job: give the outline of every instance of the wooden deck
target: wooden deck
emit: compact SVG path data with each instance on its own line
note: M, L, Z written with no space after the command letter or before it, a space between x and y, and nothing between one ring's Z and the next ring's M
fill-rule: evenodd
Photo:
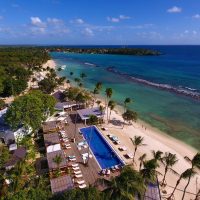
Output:
M90 158L87 166L83 162L82 155L80 154L87 153L89 148L78 150L77 145L77 143L82 141L84 140L82 136L78 133L78 129L85 126L83 123L79 122L77 123L76 130L76 135L75 132L75 120L76 116L75 112L71 112L69 115L68 120L68 125L65 126L66 135L67 135L69 139L73 140L74 136L76 139L75 143L72 141L67 142L70 143L71 147L71 149L64 149L64 153L65 152L67 156L76 156L76 163L78 163L81 171L84 177L79 179L83 179L86 181L87 185L95 185L98 178L100 178L100 176L98 174L100 171L101 170L94 157ZM71 162L68 162L69 166Z

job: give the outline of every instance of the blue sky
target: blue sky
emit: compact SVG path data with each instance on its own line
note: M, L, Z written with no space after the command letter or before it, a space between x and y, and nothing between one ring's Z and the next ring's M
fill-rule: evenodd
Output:
M84 44L148 44L200 44L200 0L0 0L0 44L69 44L73 45Z

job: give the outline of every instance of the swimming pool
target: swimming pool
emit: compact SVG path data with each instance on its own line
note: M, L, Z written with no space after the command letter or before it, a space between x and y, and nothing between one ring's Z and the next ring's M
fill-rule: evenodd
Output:
M120 159L116 153L104 138L96 127L97 126L91 126L89 127L81 128L80 131L81 135L82 133L84 137L88 143L93 153L101 168L104 169L109 168L116 165L124 165L124 162Z

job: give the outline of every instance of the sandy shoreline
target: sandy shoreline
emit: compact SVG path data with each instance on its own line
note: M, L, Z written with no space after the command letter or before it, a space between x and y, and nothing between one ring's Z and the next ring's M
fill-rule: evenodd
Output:
M152 158L151 151L154 150L156 151L159 150L163 152L170 152L177 155L179 162L172 168L180 174L188 168L190 168L190 164L184 159L184 156L187 156L191 158L197 153L197 150L188 145L181 141L170 136L166 134L146 123L138 119L138 122L131 125L127 125L122 129L122 125L114 125L110 123L105 125L105 127L108 127L108 131L103 132L105 136L109 133L116 134L114 135L118 136L121 142L121 146L127 146L129 152L133 152L134 147L129 139L136 135L144 137L144 143L147 145L139 148L136 154L136 168L138 168L139 164L138 158L143 154L146 153L148 159ZM174 175L173 173L169 172L166 180L168 185L170 185L162 190L166 190L168 195L169 195L172 190L171 186L175 186L178 176ZM196 192L196 188L200 189L200 175L196 175L192 179L190 184L188 188L188 191L195 194ZM115 109L111 115L111 120L118 121L123 121L120 109ZM56 69L56 64L54 60L49 60L44 66L44 67L48 66ZM183 193L177 190L175 194L175 199L180 200ZM178 189L183 190L185 186L187 181L182 180L178 188ZM119 146L111 144L116 150L123 158L123 153L118 150ZM163 174L165 168L161 165L158 171ZM194 199L194 195L186 195L185 199ZM133 161L124 159L127 163L131 163ZM69 84L65 84L63 88L69 87ZM158 181L162 181L162 176L160 176ZM103 105L104 103L103 98L100 98Z

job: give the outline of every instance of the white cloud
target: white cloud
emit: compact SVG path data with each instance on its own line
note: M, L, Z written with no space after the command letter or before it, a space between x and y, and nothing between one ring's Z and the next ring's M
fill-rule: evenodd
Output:
M46 31L47 30L43 27L31 27L30 29L33 34L44 34Z
M88 36L94 36L94 33L92 29L87 27L81 32L85 35Z
M121 15L118 17L123 20L126 19L130 19L130 17L129 16Z
M196 14L193 16L192 17L196 19L200 19L200 14Z
M111 17L107 17L107 20L110 22L118 23L120 20L119 18Z
M172 6L174 7L168 9L167 12L172 13L178 13L182 12L182 8L176 6Z
M107 20L110 22L117 23L123 20L130 19L131 17L124 15L119 15L119 17L107 17Z
M63 23L63 21L59 19L55 18L47 18L47 22L50 24L58 25Z
M193 30L192 33L194 35L198 34L197 33L197 31Z
M72 20L69 22L76 24L84 24L85 23L83 19L79 18Z
M42 20L38 17L31 17L31 23L33 26L44 27L45 25L44 21L43 23Z
M146 24L131 26L127 26L127 28L134 29L141 29L150 28L154 26L154 24L148 23L150 24Z

